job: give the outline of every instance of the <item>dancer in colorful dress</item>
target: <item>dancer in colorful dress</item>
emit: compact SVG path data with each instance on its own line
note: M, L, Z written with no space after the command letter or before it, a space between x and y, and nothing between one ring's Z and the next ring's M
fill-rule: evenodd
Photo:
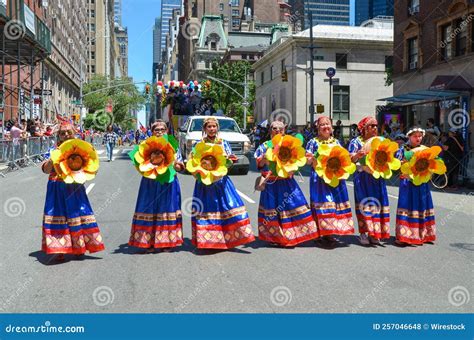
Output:
M193 199L192 230L192 242L197 248L220 249L229 249L254 241L254 237L249 217L245 207L230 178L226 175L209 185L204 184L202 180L198 179L195 185ZM236 156L232 154L231 148L228 142L218 137L219 128L219 124L217 119L210 117L204 120L203 125L203 137L202 142L209 144L218 145L223 149L227 159L235 160ZM205 166L207 171L211 171L210 167L215 160L202 160L210 163ZM196 152L193 148L192 154Z
M84 255L87 251L90 253L98 252L104 250L104 245L102 241L102 237L86 193L84 185L76 183L67 184L63 179L59 177L51 159L43 162L41 169L45 174L49 174L43 220L42 233L42 250L47 254L57 254L56 260L64 260L64 254ZM76 132L71 123L63 123L59 126L58 135L58 141L56 149L63 143L68 140L75 139ZM94 163L92 170L96 171L98 167L98 159Z
M326 116L322 116L315 122L317 134L317 137L309 141L306 148L308 164L312 165L312 169L310 179L310 192L311 210L319 232L322 241L329 245L335 245L339 240L334 236L343 235L354 234L354 224L352 218L352 214L345 180L341 180L337 186L333 187L327 184L317 173L314 169L314 164L318 150L321 145L336 146L340 146L340 142L332 136L333 131L330 119Z
M294 246L300 243L317 238L318 234L317 228L305 197L303 193L292 175L288 178L282 178L273 175L269 168L269 162L265 156L270 146L271 141L267 141L259 146L255 153L255 158L262 175L265 179L265 187L261 193L260 197L258 217L259 235L259 239L282 246L289 247ZM285 135L285 125L279 121L273 121L270 126L270 130L272 138L279 134Z
M353 178L357 219L360 233L360 241L362 245L370 245L368 244L380 245L380 239L386 239L390 238L390 208L385 180L381 178L376 179L372 174L373 173L367 165L359 164ZM351 158L354 163L358 163L358 161L365 158L369 151L367 147L363 148L367 141L377 135L377 122L375 118L371 117L364 117L358 124L359 136L351 140L348 149L351 154Z
M142 176L136 204L135 212L133 218L129 245L140 248L144 248L151 252L157 249L167 250L169 248L180 246L183 242L181 202L181 194L180 185L176 175L169 181L161 183L156 179L152 179ZM169 132L166 124L163 120L158 120L152 125L151 130L154 137L163 137ZM175 159L172 165L176 171L180 171L184 170L184 164L178 147L175 151Z
M408 142L401 147L397 155L402 162L402 172L407 168L413 166L413 171L417 172L417 176L416 180L410 179L408 175L402 173L400 177L399 194L396 223L396 244L403 246L408 245L421 245L425 243L433 243L436 239L436 231L434 209L429 183L429 178L422 178L421 184L418 182L421 176L426 176L429 169L433 172L441 174L445 172L446 168L443 162L436 157L442 149L436 146L424 151L426 159L413 159L415 156L414 152L424 148L421 144L425 131L418 127L413 127L407 132Z

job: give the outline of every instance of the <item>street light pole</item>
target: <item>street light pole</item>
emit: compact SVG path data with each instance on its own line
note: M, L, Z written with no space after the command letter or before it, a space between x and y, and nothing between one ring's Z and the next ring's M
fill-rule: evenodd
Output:
M314 53L315 45L314 47L313 26L313 20L312 11L309 10L308 13L310 26L309 31L310 29L310 68L309 72L310 78L310 117L311 126L313 126L314 122L314 109L315 111L314 104L314 62L313 64L314 58Z

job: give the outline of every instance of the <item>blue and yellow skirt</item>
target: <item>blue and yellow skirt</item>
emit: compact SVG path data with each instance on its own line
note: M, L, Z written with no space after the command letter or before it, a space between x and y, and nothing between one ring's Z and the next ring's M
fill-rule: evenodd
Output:
M318 231L303 193L294 178L289 178L285 179L270 177L265 186L265 190L261 191L258 217L259 239L284 246L293 246L298 244L318 237Z
M352 213L345 180L341 180L338 186L334 188L325 183L323 179L318 176L312 169L310 179L310 190L311 210L317 225L320 236L337 235L346 235L354 233L354 223L352 219Z
M105 249L101 235L92 209L87 196L84 185L80 184L67 184L58 179L54 179L50 178L47 185L47 189L43 220L42 235L42 251L48 254L73 254L78 255L85 254L87 250L90 253L101 251Z
M196 181L194 191L192 213L192 243L198 248L223 249L228 249L254 241L254 237L249 217L245 207L232 182L228 176L224 176L222 179L210 185L204 185L200 181Z
M436 231L434 210L430 188L428 183L417 186L413 185L408 179L400 179L399 196L396 223L396 237L398 241L410 244L422 244L426 242L432 242L436 240Z
M177 177L170 183L161 184L158 181L142 177L137 200L135 212L133 218L129 245L141 248L167 248L179 246L183 243L180 184Z
M357 171L354 175L354 188L356 208L356 212L360 234L366 233L370 236L377 239L386 239L390 238L390 209L385 180L380 178L376 179L370 174L364 171L361 172Z

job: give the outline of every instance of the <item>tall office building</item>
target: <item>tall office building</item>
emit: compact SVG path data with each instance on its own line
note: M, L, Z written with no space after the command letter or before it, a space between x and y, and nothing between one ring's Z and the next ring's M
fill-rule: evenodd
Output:
M394 0L355 0L355 25L359 26L365 21L374 18L378 16L394 16Z
M121 27L122 25L122 0L114 0L114 21L115 25Z
M311 11L313 18L313 25L350 25L350 0L306 0L305 3L305 28L308 28L309 26L308 12Z
M166 37L169 32L170 19L172 18L173 10L176 9L181 9L183 0L162 0L161 9L161 39L160 41L161 51L164 51L166 47Z
M161 18L159 17L155 19L155 24L153 28L153 65L152 74L153 74L152 78L153 82L156 82L157 78L157 70L161 61Z

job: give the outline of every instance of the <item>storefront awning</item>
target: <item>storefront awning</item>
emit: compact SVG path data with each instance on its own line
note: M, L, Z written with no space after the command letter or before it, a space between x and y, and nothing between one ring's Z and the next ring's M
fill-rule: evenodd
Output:
M420 104L437 101L446 100L459 97L466 94L466 92L455 91L441 90L420 90L396 96L380 99L377 101L387 101L387 102L399 105L407 105Z

